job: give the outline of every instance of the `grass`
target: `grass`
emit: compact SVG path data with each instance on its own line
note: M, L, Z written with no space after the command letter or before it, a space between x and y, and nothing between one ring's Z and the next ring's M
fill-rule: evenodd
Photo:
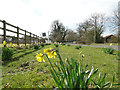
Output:
M44 49L49 47L56 48L54 45L48 45L50 46L45 46L45 47L41 49L36 51L33 49L24 50L18 53L15 53L19 51L15 51L14 58L20 57L18 59L13 61L9 62L8 63L3 65L2 69L3 73L2 71L3 81L2 79L3 89L4 87L9 88L37 88L39 84L42 88L41 83L44 83L46 87L52 88L54 85L56 88L55 82L54 82L49 70L50 65L47 59L45 57L46 62L45 63L41 63L37 62L35 57L37 52L38 53L43 52ZM116 55L112 55L106 54L103 52L102 48L88 47L83 47L78 50L76 49L74 49L74 45L68 46L64 45L66 46L59 45L58 49L59 49L60 54L63 60L64 60L67 58L71 58L71 57L75 59L75 60L79 60L79 53L81 50L85 57L83 61L84 64L88 64L88 68L91 68L91 66L95 66L94 67L99 69L98 73L99 72L101 72L103 75L106 71L107 75L106 81L111 81L112 79L113 72L116 72L117 75L116 80L116 84L118 81L118 60L116 60ZM58 58L54 58L56 59L51 59L52 63L56 63L57 62L59 64ZM20 67L22 65L27 62L29 63L29 66ZM98 78L98 76L97 75L94 79ZM113 53L115 54L118 52L116 51ZM24 54L27 53L29 54Z

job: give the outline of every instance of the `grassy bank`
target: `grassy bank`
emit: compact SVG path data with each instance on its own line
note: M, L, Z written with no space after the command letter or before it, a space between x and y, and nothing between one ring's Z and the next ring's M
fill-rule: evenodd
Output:
M50 65L47 59L45 57L46 62L45 63L41 63L37 62L35 57L37 52L38 53L43 52L44 49L47 48L51 47L52 48L56 48L52 45L48 45L50 46L45 46L45 47L41 49L36 51L33 49L29 49L22 52L22 49L21 52L17 53L15 53L19 51L17 51L15 52L14 57L15 58L14 61L9 62L5 62L8 64L4 64L2 68L2 70L3 82L2 80L3 87L10 88L37 88L39 84L41 87L41 82L45 84L45 86L52 88L54 86L56 86L50 73L49 69ZM106 81L111 81L112 79L113 72L116 72L117 75L116 80L116 84L118 81L118 60L116 60L116 50L113 55L105 54L102 50L102 48L88 47L83 47L78 50L73 47L75 47L74 45L68 46L64 46L60 45L58 48L61 56L64 61L67 58L71 58L71 57L78 61L79 59L79 53L81 50L85 57L83 61L84 64L88 64L88 68L91 68L91 66L95 66L94 67L99 69L99 73L100 71L103 75L106 71L107 74ZM54 58L56 59L51 59L52 64L57 62L59 65L59 61L58 58ZM99 77L97 76L96 75L94 79L96 79ZM20 58L17 58L18 57Z

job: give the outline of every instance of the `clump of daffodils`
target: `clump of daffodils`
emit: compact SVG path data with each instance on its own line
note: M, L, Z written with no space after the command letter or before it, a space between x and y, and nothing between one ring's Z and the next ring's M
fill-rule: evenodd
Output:
M10 47L12 47L12 42L10 42Z
M15 47L15 44L12 44L12 47Z
M112 46L112 43L110 43L110 46Z
M3 45L5 46L7 42L5 41L3 41Z
M41 61L45 62L44 57L44 55L47 55L49 59L50 58L55 58L56 52L54 49L50 48L48 49L44 49L44 53L46 54L42 54L42 53L36 55L36 58L38 62L43 62Z

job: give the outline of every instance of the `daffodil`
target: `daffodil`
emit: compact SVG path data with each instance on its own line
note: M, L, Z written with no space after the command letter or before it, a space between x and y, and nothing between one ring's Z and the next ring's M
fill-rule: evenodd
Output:
M10 43L10 47L12 47L12 43Z
M40 43L43 44L43 42Z
M11 45L12 45L11 41L10 44Z
M13 44L12 47L15 47L15 44Z
M6 45L6 41L3 41L3 45Z
M110 43L110 46L112 46L112 43Z
M44 49L44 54L45 52L48 56L48 58L55 58L56 52L51 48L49 49Z
M45 62L44 57L45 56L41 53L39 54L38 55L37 53L36 58L38 62L43 62L41 61Z
M44 49L44 53L48 53L49 51L49 49Z
M51 53L46 53L48 54L48 58L55 58L56 52L54 51L49 52Z

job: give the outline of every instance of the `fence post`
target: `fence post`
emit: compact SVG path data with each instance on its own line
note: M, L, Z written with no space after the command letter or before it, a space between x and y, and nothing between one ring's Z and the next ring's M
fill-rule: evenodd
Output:
M26 29L25 31L25 47L26 45Z
M33 35L33 46L34 44L34 33Z
M17 27L17 44L19 47L19 27Z
M30 48L31 46L31 31L30 33Z
M39 38L39 42L42 42L40 40L40 36Z
M3 20L3 41L6 41L6 22L7 21Z
M37 43L37 34L36 36L36 45Z
M39 35L37 39L38 39L38 43L39 41Z

